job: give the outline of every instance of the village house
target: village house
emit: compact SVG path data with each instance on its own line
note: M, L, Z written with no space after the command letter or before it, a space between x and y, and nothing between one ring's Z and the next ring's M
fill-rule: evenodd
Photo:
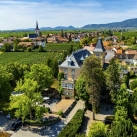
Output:
M38 46L46 47L46 44L44 38L43 38L38 37L34 39L33 41L37 47Z
M54 36L48 36L47 39L47 43L57 43L56 36L52 35Z

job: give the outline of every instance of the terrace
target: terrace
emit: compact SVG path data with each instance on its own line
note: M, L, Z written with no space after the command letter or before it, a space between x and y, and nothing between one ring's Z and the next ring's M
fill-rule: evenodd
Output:
M68 114L70 111L72 107L73 109L73 107L75 104L75 100L69 100L63 99L53 107L52 112L54 113L58 113L56 112L61 111L65 114Z

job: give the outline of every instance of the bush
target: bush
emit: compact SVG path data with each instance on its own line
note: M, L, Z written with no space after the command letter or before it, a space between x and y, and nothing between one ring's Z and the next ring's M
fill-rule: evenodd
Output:
M75 137L76 133L78 133L80 128L81 128L82 122L83 122L84 110L81 110L79 109L68 124L67 124L59 134L58 137Z
M45 107L45 111L46 113L50 112L50 108L49 107Z
M84 134L76 134L75 137L86 137L86 135Z
M62 111L58 111L57 114L58 115L61 117L63 117L63 115L64 115Z
M58 117L57 118L50 120L44 121L40 121L40 122L36 120L27 120L29 119L25 120L26 123L34 125L32 124L45 124L58 121L59 120L61 119Z
M27 50L29 52L33 51L32 50L31 47L28 47Z
M136 77L135 76L135 72L134 71L130 71L129 73L129 77L132 78Z
M136 88L137 86L137 79L136 79L131 82L130 83L130 89L132 90Z

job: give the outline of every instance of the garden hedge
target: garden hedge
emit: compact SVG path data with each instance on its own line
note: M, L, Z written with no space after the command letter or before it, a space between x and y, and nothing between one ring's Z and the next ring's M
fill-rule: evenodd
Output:
M81 127L83 121L84 111L84 110L79 109L68 124L67 124L59 134L58 137L75 137L75 136L79 131L79 130Z

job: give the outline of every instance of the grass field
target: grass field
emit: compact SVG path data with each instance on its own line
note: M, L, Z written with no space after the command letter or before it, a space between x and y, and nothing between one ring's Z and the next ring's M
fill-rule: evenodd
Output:
M128 37L128 36L131 37L137 37L137 31L132 31L134 32L131 31L129 32L121 32L123 33L119 32L115 32L114 35L119 37L123 35L123 36Z
M26 32L27 36L29 34L36 33L33 31L24 31L20 32L8 31L1 32L3 31L0 32L0 37L5 37L14 36L23 37L23 36ZM44 35L51 34L57 34L62 32L60 31L42 31L43 36Z
M73 45L73 48L75 48L80 44L76 43L46 43L46 48L44 49L48 50L52 50L51 51L55 50L58 51L62 50L66 50L71 46L69 45Z
M34 64L38 64L43 63L41 64L46 64L48 58L52 59L55 58L58 60L62 58L61 57L62 53L42 52L5 52L1 54L0 55L0 64L4 65L8 63L15 62L19 63L20 64L27 64L31 65Z
M35 33L35 29L34 31L0 31L0 37L6 37L13 36L24 37L22 36L26 33L27 34ZM42 33L42 35L53 34L61 34L61 30L45 30L41 31ZM65 33L65 31L69 33L71 32L72 34L73 32L76 33L80 31L72 30L64 30Z

